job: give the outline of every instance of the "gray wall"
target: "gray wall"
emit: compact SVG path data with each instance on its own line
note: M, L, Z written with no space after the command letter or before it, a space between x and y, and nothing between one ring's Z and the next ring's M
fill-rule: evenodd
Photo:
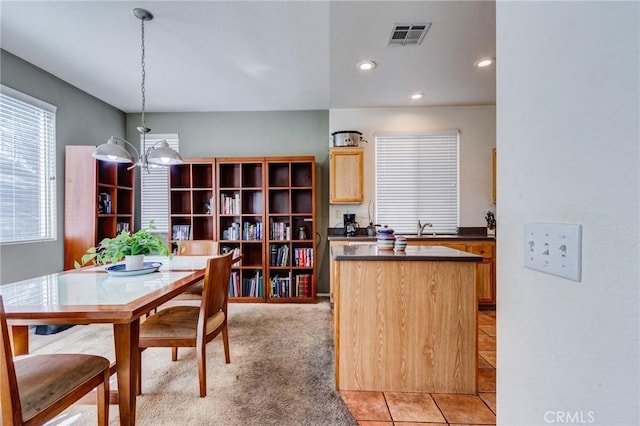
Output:
M520 2L498 1L497 6L497 60L498 243L498 363L497 402L499 424L532 426L553 424L640 425L640 318L639 313L640 283L640 128L640 2ZM571 223L582 224L582 281L578 282L523 268L523 224L529 222Z
M57 106L56 129L57 226L57 240L44 243L13 244L0 246L0 284L60 271L63 267L64 249L63 241L64 205L64 145L97 145L105 142L110 135L123 137L125 129L125 117L124 113L32 65L4 50L0 50L0 80L2 84L51 104Z
M316 229L320 235L318 250L318 293L329 293L328 246L326 242L326 231L328 224L328 169L329 111L317 111L228 112L176 113L145 113L146 123L153 133L179 133L180 153L185 157L232 157L314 155L316 159L316 206L317 222ZM136 128L140 123L140 114L127 114L127 139L132 142L140 140ZM140 212L139 197L137 198L136 212ZM140 226L138 214L136 214L136 229Z

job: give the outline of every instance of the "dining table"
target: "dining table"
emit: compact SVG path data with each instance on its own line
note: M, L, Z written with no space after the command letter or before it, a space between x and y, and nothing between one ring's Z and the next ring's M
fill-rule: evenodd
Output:
M15 356L29 354L29 326L46 324L71 325L102 323L113 323L119 417L121 425L134 425L136 420L137 377L140 364L140 353L138 347L140 320L146 315L197 283L203 279L207 261L211 256L145 256L145 270L127 271L120 265L94 266L65 271L0 285L0 293L3 297Z

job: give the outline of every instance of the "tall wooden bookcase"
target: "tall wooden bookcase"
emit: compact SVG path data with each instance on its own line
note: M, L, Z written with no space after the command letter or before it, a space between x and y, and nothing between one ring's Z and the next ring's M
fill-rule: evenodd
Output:
M315 220L315 157L273 157L267 159L267 217L269 228L267 235L266 253L267 277L267 301L272 302L311 302L315 300L316 253L315 246L316 227Z
M214 239L216 234L215 207L215 160L211 158L199 158L195 159L186 159L183 164L171 166L169 174L169 237L174 249L179 240L188 239Z
M217 236L221 252L236 251L243 254L243 259L233 267L230 285L230 301L256 302L265 300L264 281L264 220L265 202L264 198L265 172L264 158L217 158L216 165L218 186L217 191Z
M134 199L133 170L126 170L131 164L105 162L94 159L91 155L96 146L81 146L67 145L65 149L65 202L64 225L64 247L65 253L64 266L65 270L74 268L74 261L80 261L83 254L91 247L97 246L102 239L115 237L122 230L133 230L134 212Z
M221 252L236 251L243 254L242 260L233 266L230 288L230 302L287 302L310 303L315 301L316 287L316 251L315 156L293 156L289 157L247 157L186 159L184 164L171 167L169 183L170 201L170 224L172 232L188 228L188 233L180 235L172 233L172 241L183 239L218 239Z

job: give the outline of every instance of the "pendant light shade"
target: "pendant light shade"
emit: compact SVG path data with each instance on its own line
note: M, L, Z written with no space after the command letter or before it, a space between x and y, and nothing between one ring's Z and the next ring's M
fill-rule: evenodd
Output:
M171 148L165 140L156 143L151 147L145 150L146 134L151 130L146 126L145 117L145 80L146 76L145 67L145 21L153 20L153 16L148 10L137 8L133 10L134 16L141 21L141 44L142 48L141 57L142 78L141 87L142 102L141 115L141 126L137 128L142 137L141 146L142 156L133 144L121 138L113 137L109 138L108 142L99 146L93 151L92 156L97 159L105 161L123 163L133 163L132 168L138 166L145 170L149 171L149 164L167 166L183 163L183 158L178 152ZM135 158L122 146L117 143L121 142L125 145L129 145L135 153Z
M92 156L97 159L104 161L114 162L121 163L130 163L134 162L133 158L129 152L122 146L117 144L117 138L111 137L108 142L99 146L93 151Z
M181 155L177 151L173 150L165 140L159 142L149 151L147 155L147 159L148 163L160 165L171 165L180 164L184 161Z

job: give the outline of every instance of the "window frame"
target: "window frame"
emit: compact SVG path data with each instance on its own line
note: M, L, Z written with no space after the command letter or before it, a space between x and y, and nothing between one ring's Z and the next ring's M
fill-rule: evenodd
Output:
M6 168L0 162L0 176L5 175L10 182L6 184L7 194L12 194L12 199L8 222L12 222L14 230L18 223L24 224L25 219L16 205L32 202L38 204L39 213L34 219L34 225L30 234L19 235L13 230L10 237L0 230L0 246L57 241L57 168L56 151L57 147L56 132L57 107L41 100L4 85L0 84L0 121L4 130L0 129L0 156L7 160L11 156ZM17 158L25 158L30 161L29 165L37 169L37 176L33 180L31 187L23 191L27 193L37 190L37 196L30 199L16 195L16 180L24 180L19 177L15 165ZM33 122L27 131L35 131L33 136L24 136L26 126L18 124L14 118L15 114L31 114L31 118L26 117ZM21 136L14 137L10 142L7 134L12 131ZM12 114L12 117L7 117L5 123L5 114ZM3 210L2 214L6 220L7 214ZM25 153L30 147L33 152ZM19 157L20 153L28 157ZM0 199L4 191L0 190Z
M418 234L418 220L423 224L429 223L433 226L423 228L425 233L448 234L457 234L460 221L460 133L458 129L445 129L403 133L399 132L375 134L375 175L376 223L386 224L398 234ZM432 201L425 201L425 197L429 197ZM419 193L427 194L420 198Z
M147 228L149 224L150 220L154 220L154 224L156 228L151 232L165 234L170 236L169 227L169 219L170 211L169 204L170 200L169 193L169 189L170 167L151 165L150 163L149 171L141 170L140 180L141 196L140 222L142 228ZM141 154L142 153L159 141L166 140L170 147L179 152L179 134L175 133L169 134L157 134L149 133L144 136L145 142L143 147L143 138L141 134L140 139ZM166 214L159 221L157 216L158 210L152 209L152 212L145 214L145 198L147 203L159 204L166 199ZM164 195L160 192L164 187ZM147 181L145 189L145 177ZM150 189L148 185L154 185ZM156 198L152 201L150 198Z

